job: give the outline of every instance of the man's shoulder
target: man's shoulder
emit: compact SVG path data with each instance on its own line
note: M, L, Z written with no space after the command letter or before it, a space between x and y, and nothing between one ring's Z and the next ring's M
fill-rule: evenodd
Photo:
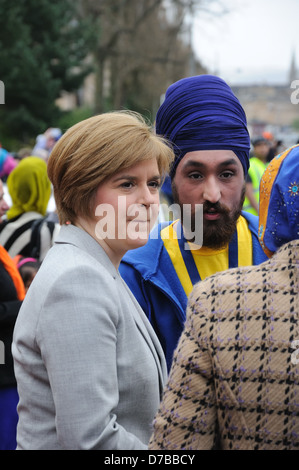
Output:
M160 259L163 252L163 241L161 237L161 230L172 222L164 222L159 224L153 229L147 242L144 246L127 252L122 259L121 263L120 268L121 273L124 273L128 267L136 270L140 272L144 275L150 275L156 272L159 267Z
M241 214L246 220L247 221L249 230L255 234L256 236L258 233L259 220L258 216L255 215L251 213L244 211L242 211Z
M168 225L168 223L160 223L153 229L146 244L141 247L136 249L130 250L124 255L123 260L139 259L140 260L152 253L157 253L156 249L164 244L161 238L161 231L164 227Z

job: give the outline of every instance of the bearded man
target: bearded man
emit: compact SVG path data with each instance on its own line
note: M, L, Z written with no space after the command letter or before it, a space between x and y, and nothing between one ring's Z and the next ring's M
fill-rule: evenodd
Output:
M171 85L166 92L165 99L158 111L156 119L156 132L168 139L176 155L170 174L174 201L180 208L180 219L157 226L145 246L126 254L120 266L120 272L151 322L164 349L168 367L171 365L173 353L183 329L188 296L196 283L217 272L236 267L261 264L266 258L258 239L258 217L242 211L245 193L245 181L249 166L250 139L244 110L229 86L221 78L210 75L202 75L183 79Z

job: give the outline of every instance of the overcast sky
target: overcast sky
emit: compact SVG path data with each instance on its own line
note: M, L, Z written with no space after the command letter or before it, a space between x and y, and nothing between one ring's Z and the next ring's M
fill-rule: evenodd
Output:
M193 23L193 43L196 54L212 73L216 73L231 84L244 83L287 83L292 55L295 51L297 69L299 70L299 0L223 0L224 5L230 6L230 13L219 18L198 14Z

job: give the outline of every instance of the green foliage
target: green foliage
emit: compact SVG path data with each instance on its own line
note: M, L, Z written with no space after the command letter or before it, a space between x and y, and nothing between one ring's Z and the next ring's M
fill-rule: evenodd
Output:
M299 119L295 119L292 124L293 130L294 128L297 132L299 129Z
M87 54L91 38L86 23L80 20L75 10L76 2L69 0L0 0L0 76L5 85L5 105L0 106L0 142L13 137L25 141L53 126L57 127L60 112L55 103L60 94L61 90L72 91L79 87L90 68L84 65L83 61Z
M72 126L79 122L88 118L92 116L93 114L92 109L87 107L79 107L71 111L63 112L60 118L57 123L59 128L64 132Z

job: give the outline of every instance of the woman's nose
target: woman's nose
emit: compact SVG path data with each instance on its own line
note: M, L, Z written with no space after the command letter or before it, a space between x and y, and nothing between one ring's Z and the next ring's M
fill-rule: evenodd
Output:
M148 186L145 187L141 189L139 197L138 202L146 207L149 207L150 205L155 203L156 201L155 195L152 192Z

